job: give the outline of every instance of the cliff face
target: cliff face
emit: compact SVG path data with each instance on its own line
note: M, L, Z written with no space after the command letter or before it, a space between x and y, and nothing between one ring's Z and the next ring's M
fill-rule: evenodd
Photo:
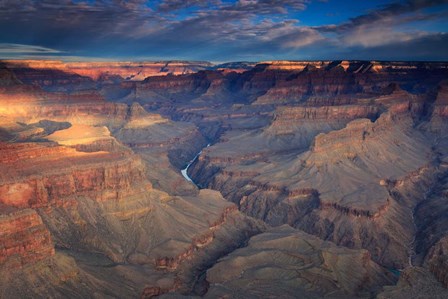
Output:
M443 82L438 89L436 98L433 109L431 121L431 129L437 132L439 132L446 127L446 120L448 117L448 82Z
M439 283L426 268L420 267L409 267L401 273L398 283L394 286L388 286L384 287L382 292L378 294L377 298L381 299L394 298L403 299L411 297L414 298L445 298L448 294L448 290Z
M22 210L11 209L1 205L0 225L1 229L0 234L0 242L1 246L0 253L0 266L10 268L18 268L28 264L33 264L44 259L47 259L54 255L55 252L49 230L44 225L39 215L33 210L28 209Z
M440 281L446 289L448 286L448 237L444 237L431 248L427 256L427 262L429 266L429 270L434 274L438 281Z
M110 78L114 76L128 80L142 80L150 76L157 76L171 74L176 74L174 75L193 73L211 66L211 64L206 62L184 62L180 61L154 62L88 62L90 63L78 62L46 61L31 60L10 60L5 61L6 65L17 72L24 82L33 84L44 85L63 85L68 83L69 77L87 82L89 78L95 80ZM67 79L60 75L66 75ZM69 83L75 83L75 81Z
M343 105L341 106L302 107L281 107L277 108L271 125L265 129L265 135L279 138L283 137L289 139L291 143L298 147L306 148L310 146L315 136L321 133L326 133L334 130L341 129L350 121L359 118L364 118L375 119L380 113L381 107L375 106L353 105Z
M97 92L93 91L71 94L63 93L50 93L36 87L31 88L23 85L17 85L12 87L6 87L0 90L0 102L2 106L1 115L3 119L9 119L9 123L15 123L32 124L44 120L60 122L80 123L92 125L96 125L100 124L115 127L123 125L128 114L129 105L123 104L119 104L106 102L102 96Z
M425 200L415 209L415 213L416 225L418 229L415 240L416 248L415 252L417 260L423 261L423 262L435 276L440 283L446 287L448 282L447 277L448 270L447 266L448 248L448 222L446 215L448 208L446 204L448 196L448 173L447 171L448 165L445 161L441 166L442 173L440 174L437 182L425 196Z
M126 157L117 154L95 153L81 153L69 148L49 146L36 146L32 144L25 144L18 147L12 146L5 146L2 150L4 156L2 165L5 170L2 180L0 189L3 195L1 202L8 205L18 207L41 207L50 204L63 204L66 199L74 195L88 194L97 200L118 199L133 192L131 184L141 184L144 179L142 163L132 156Z
M31 143L24 144L7 144L2 147L2 166L3 171L0 184L1 203L7 206L19 208L31 208L38 209L46 225L50 227L57 244L60 246L68 243L75 247L98 246L88 240L89 231L82 228L86 215L79 214L80 204L85 200L99 207L103 205L115 205L117 219L148 213L151 207L138 207L132 204L120 206L121 202L130 200L135 197L144 196L144 192L150 192L151 186L146 179L144 166L141 160L133 154L100 152L79 152L75 149L66 147L45 144L39 145ZM63 220L56 217L48 217L56 211L71 211L72 215L66 215ZM88 222L96 218L101 215L92 213Z

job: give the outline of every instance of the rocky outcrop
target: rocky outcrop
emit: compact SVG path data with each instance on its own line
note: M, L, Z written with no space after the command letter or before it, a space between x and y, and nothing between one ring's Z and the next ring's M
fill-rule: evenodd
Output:
M62 90L66 91L67 89L72 90L81 90L95 87L94 83L91 79L72 72L60 61L16 60L10 61L3 61L6 67L10 69L20 81L26 84L36 86L53 91Z
M130 203L123 205L125 201L142 196L151 189L150 183L146 180L144 164L139 158L132 154L120 152L113 153L103 152L95 152L91 153L79 152L72 148L45 144L8 144L3 147L2 154L9 159L3 159L1 164L4 172L0 179L0 202L4 205L17 208L36 208L51 232L56 244L63 247L78 248L94 248L102 250L116 259L118 255L98 241L90 240L89 235L96 230L85 230L85 224L91 222L98 222L101 214L106 212L102 206L107 205L115 208L109 211L115 219L127 219L132 216L145 215L151 210L150 206L145 207ZM83 215L78 209L84 209L85 201L103 211L87 215ZM64 213L66 216L53 216L57 213Z
M417 298L421 299L428 298L442 299L448 297L448 290L439 283L427 269L420 267L409 267L400 273L399 282L393 286L385 286L382 292L378 293L377 299L388 299L392 298L396 299Z
M0 204L0 263L1 267L11 269L20 268L26 265L34 264L41 260L50 258L55 252L49 230L44 225L41 218L35 211L30 209L19 210Z
M435 245L431 247L425 259L430 271L432 272L437 279L446 288L448 288L448 237L446 236L438 241Z
M217 220L210 224L209 231L201 235L194 237L192 241L190 246L183 252L174 257L166 257L158 258L155 262L156 267L159 269L166 269L172 271L177 269L180 264L188 260L192 259L195 252L208 245L214 240L215 236L215 230L219 229L228 219L230 213L237 211L237 207L232 205L224 209L224 210Z
M118 104L105 102L104 98L94 95L94 100L85 100L84 95L79 96L82 99L73 98L64 94L46 93L41 90L25 90L17 91L14 89L8 89L0 93L0 102L4 108L0 113L3 116L11 118L18 122L27 124L36 123L42 120L49 120L61 122L80 123L85 124L96 125L101 124L113 127L122 126L126 119L128 112L128 106L125 104Z
M439 167L439 172L434 184L429 187L424 195L424 200L419 203L414 212L415 223L417 230L415 238L415 243L416 265L428 265L428 261L432 261L433 266L439 262L443 260L443 256L447 256L447 246L448 220L446 216L448 211L447 200L448 180L447 163L442 163ZM446 272L442 263L431 270L438 270Z
M436 100L434 104L433 116L443 118L447 118L448 116L448 82L444 82L439 86L438 90Z
M140 298L145 299L149 299L157 297L168 292L168 290L162 289L159 287L146 287L143 291Z
M209 290L209 283L206 278L205 274L207 270L217 263L219 259L227 255L237 249L245 246L251 237L264 231L266 227L263 223L244 216L240 213L234 210L221 215L227 215L219 219L210 227L213 232L213 238L201 238L197 244L200 245L190 259L178 265L178 271L176 275L176 281L171 291L185 295L191 294L202 296L206 295Z
M56 146L41 146L33 144L26 144L22 145L8 144L2 148L2 166L6 172L1 179L0 188L2 196L0 200L4 204L16 207L43 207L54 204L61 205L75 195L85 194L96 200L101 201L112 199L117 200L133 193L132 186L136 184L141 184L144 179L144 171L143 164L135 157L127 155L123 156L118 153L80 153L73 149Z
M277 113L275 114L274 123L278 121L280 126L282 121L298 121L305 120L309 121L322 120L328 121L337 120L352 120L358 118L376 118L380 112L379 107L373 106L348 105L346 106L333 106L311 107L303 106L305 107L282 107L277 109Z
M351 250L334 245L286 226L281 226L251 238L247 246L237 250L221 260L207 272L207 279L210 283L210 288L207 294L206 298L244 294L248 297L276 296L280 294L285 298L295 298L299 297L314 298L322 297L330 294L335 297L342 296L348 298L361 296L378 289L385 284L392 284L394 279L387 271L371 261L369 253L364 250Z
M349 121L359 118L366 118L374 120L378 117L381 112L381 108L377 106L351 105L345 105L343 106L301 107L278 107L274 115L271 125L264 130L267 135L277 136L286 135L296 147L300 147L305 148L309 147L314 137L320 133L326 133L332 130L342 129Z

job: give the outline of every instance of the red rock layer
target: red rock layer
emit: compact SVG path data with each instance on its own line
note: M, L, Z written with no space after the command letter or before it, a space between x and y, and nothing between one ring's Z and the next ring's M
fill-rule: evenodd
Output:
M149 76L158 76L168 74L186 74L196 72L210 66L208 62L186 62L178 61L156 62L71 62L53 61L31 60L11 60L5 61L10 68L29 68L39 70L55 70L67 73L75 74L96 80L105 76L119 76L124 79L137 80L141 80Z
M16 210L0 205L0 265L7 263L9 268L13 268L20 267L26 264L34 263L51 256L55 253L52 241L49 232L42 222L40 216L33 210L28 209L24 210Z
M268 130L276 133L277 134L295 133L298 126L309 127L312 123L316 123L315 131L319 132L318 124L321 123L324 125L335 126L335 128L340 128L351 120L359 118L374 118L380 113L381 108L377 106L349 105L344 105L342 106L333 106L311 107L299 106L301 107L283 107L277 108L273 121Z
M10 206L25 208L30 207L42 207L51 204L63 205L72 195L86 195L98 201L114 199L119 199L134 192L132 185L145 181L144 167L141 161L132 155L124 155L120 153L108 153L104 152L92 153L80 153L73 149L57 146L41 146L34 144L7 144L2 147L2 167L4 171L0 181L0 202Z
M373 106L349 105L344 106L334 106L312 107L283 107L278 109L276 115L276 120L282 120L280 119L291 120L315 120L320 119L327 120L344 119L367 118L375 116L379 113L379 107Z

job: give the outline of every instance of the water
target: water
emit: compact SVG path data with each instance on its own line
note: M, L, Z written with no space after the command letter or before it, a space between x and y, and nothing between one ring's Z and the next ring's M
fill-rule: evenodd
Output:
M394 268L388 268L389 271L396 277L400 277L401 273L402 270Z
M189 162L185 168L181 170L181 173L184 178L188 181L194 184L195 184L191 178L188 175L187 171L191 164L195 162L197 158L201 155L202 151L202 149L200 152L196 154L194 158ZM208 147L212 144L207 144L206 148L207 147Z

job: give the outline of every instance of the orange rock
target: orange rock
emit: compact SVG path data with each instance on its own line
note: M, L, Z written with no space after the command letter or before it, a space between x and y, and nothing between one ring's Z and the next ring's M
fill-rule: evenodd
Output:
M20 210L12 210L0 204L0 265L6 265L13 268L36 262L51 256L55 253L52 241L49 232L44 225L40 217L35 211L30 209Z

